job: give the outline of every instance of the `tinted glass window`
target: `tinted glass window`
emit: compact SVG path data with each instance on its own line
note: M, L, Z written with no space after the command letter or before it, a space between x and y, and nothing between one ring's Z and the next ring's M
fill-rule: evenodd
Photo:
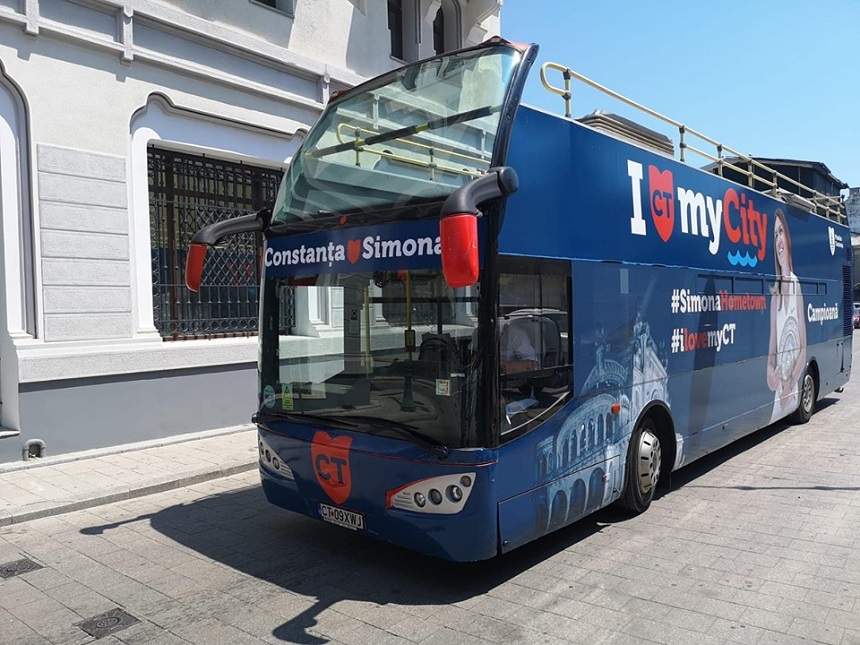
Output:
M507 88L520 54L509 47L498 46L449 55L408 66L373 81L362 90L332 101L291 163L273 208L273 224L306 224L338 214L361 212L441 199L488 170L499 122L499 115Z
M570 266L568 262L504 257L500 261L499 300L499 335L500 395L502 430L503 434L537 423L548 417L569 392L571 380L571 349Z

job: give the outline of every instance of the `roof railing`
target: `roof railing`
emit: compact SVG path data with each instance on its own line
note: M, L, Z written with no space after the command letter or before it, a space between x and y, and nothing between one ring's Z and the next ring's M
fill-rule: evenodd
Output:
M763 184L771 186L768 192L773 196L781 199L781 184L788 184L798 189L798 195L809 199L815 213L844 224L847 219L842 197L824 194L770 167L765 164L682 123L635 101L563 65L547 61L541 68L541 81L545 89L554 94L561 96L564 101L564 116L572 119L572 80L577 80L625 104L677 129L679 134L679 160L687 164L688 153L693 153L716 164L716 173L723 177L723 169L727 168L747 177L747 183L750 188ZM549 82L547 74L551 71L561 73L563 86L556 86ZM704 147L701 142L713 147L714 154L688 143L692 136L698 145ZM745 162L746 167L735 165L740 161ZM756 174L755 169L762 171L766 175ZM726 159L725 152L732 156Z

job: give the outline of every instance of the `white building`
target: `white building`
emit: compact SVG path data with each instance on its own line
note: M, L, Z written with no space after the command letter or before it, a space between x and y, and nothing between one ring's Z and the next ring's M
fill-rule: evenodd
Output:
M848 222L852 235L860 235L860 187L850 187L845 203Z
M253 245L237 243L230 266L214 267L221 285L196 302L181 288L181 271L188 235L203 223L270 203L280 175L332 92L409 61L481 41L498 33L501 0L0 0L0 260L3 280L0 308L5 323L0 341L0 461L19 459L25 441L44 440L49 454L129 442L247 422L256 404L256 265Z

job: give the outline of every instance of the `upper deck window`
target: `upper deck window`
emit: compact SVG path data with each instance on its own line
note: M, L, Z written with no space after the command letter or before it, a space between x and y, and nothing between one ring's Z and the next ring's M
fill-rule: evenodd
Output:
M443 8L441 6L438 10L433 23L433 40L434 50L436 54L442 54L445 50L445 16Z
M520 56L516 50L502 45L472 50L425 61L391 72L331 102L292 162L274 206L274 225L308 222L332 216L440 200L490 167L501 107L510 80Z
M387 6L388 12L388 27L390 34L391 57L392 56L403 61L404 55L403 36L404 32L403 27L403 5L402 0L388 0Z
M252 2L266 6L281 12L291 17L294 15L294 0L250 0Z

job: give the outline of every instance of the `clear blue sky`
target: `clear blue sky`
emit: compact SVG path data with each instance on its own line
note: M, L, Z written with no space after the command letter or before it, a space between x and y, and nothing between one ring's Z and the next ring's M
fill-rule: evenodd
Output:
M720 1L707 3L686 1L506 0L502 9L502 32L510 40L538 43L542 49L524 94L527 103L561 113L562 99L545 91L538 81L537 67L546 60L563 63L619 92L751 155L823 160L837 177L855 187L860 181L860 0L833 0L818 2L791 0ZM601 109L634 117L615 101L574 82L574 116ZM656 125L642 116L634 116L645 125Z

